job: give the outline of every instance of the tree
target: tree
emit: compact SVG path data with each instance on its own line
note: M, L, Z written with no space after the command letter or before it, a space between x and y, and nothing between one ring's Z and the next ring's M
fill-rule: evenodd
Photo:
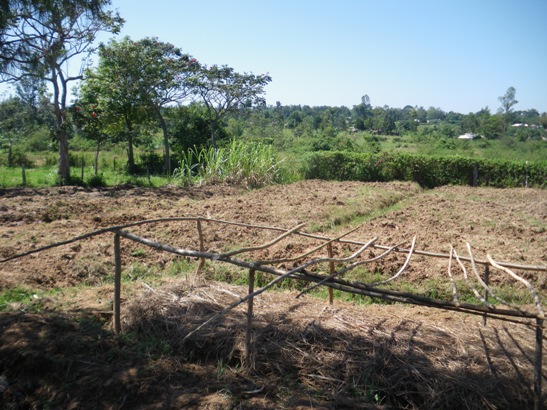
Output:
M512 111L512 107L518 103L518 102L515 98L516 93L516 89L513 87L509 87L506 92L503 96L498 97L499 102L500 100L501 106L500 110L503 114L507 115Z
M108 46L100 45L99 50L99 63L97 68L87 70L85 79L82 83L78 93L78 100L83 105L74 107L82 109L90 104L96 104L96 113L100 120L99 124L103 124L102 132L110 137L113 142L123 141L127 142L127 171L133 174L136 170L134 147L138 140L136 132L140 123L146 122L150 115L141 103L138 82L133 81L136 77L134 71L138 71L138 66L123 63L132 54L127 42L118 43L112 40ZM84 136L93 139L96 134L84 132Z
M499 112L503 117L503 133L505 134L507 131L507 127L513 122L514 116L513 110L513 106L519 102L515 99L516 91L514 87L509 87L504 95L497 99L501 102L501 106Z
M128 164L131 173L134 167L132 148L133 128L139 122L147 122L152 115L158 122L162 130L164 139L164 172L171 173L169 130L163 112L164 107L172 103L182 103L194 93L193 83L189 83L189 78L195 75L199 66L198 61L169 43L161 42L154 38L148 38L138 41L132 41L128 36L121 41L111 40L108 45L101 45L99 49L99 67L90 73L90 80L99 99L107 102L105 109L116 112L124 118L127 129L129 156Z
M99 31L119 32L123 21L118 14L105 9L110 5L111 0L15 0L9 2L7 6L3 3L6 12L0 20L0 73L3 81L16 82L28 77L46 80L53 90L51 103L54 120L54 133L59 146L58 175L61 183L67 183L70 179L69 153L67 130L67 95L70 82L82 79L82 75L68 72L68 62L77 56L92 52L94 39Z
M13 145L18 140L28 124L28 113L22 100L16 97L12 97L0 103L0 139L7 142L8 154L8 166L10 167L14 166L13 155Z
M195 93L194 83L190 81L196 75L200 65L197 60L186 53L182 53L180 49L169 43L160 42L156 39L147 38L133 44L135 48L134 61L126 61L125 64L134 63L140 67L138 80L140 97L145 105L149 107L156 117L162 130L164 139L164 172L171 176L171 168L169 134L168 128L161 109L171 103L182 103Z
M212 146L216 148L215 130L222 118L228 113L237 110L242 107L250 107L254 105L262 105L266 103L262 96L264 93L264 88L271 80L270 75L257 75L246 73L242 74L235 72L233 68L226 66L220 66L214 65L209 68L205 66L201 68L199 76L196 80L197 91L202 98L207 110L210 127L211 139Z
M180 105L173 107L168 107L165 114L168 119L170 133L173 137L174 141L174 148L180 152L183 152L195 147L201 148L206 146L210 137L209 130L209 125L206 110L203 105L195 102L187 105Z
M98 175L98 162L101 146L107 141L108 137L107 131L110 121L106 120L98 101L97 95L93 93L93 88L82 88L80 94L80 99L76 101L72 108L72 120L82 135L87 139L95 141L96 147L94 162L94 174Z

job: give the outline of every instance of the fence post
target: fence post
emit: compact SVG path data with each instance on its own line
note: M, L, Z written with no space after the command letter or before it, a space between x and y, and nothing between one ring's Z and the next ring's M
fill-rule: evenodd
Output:
M81 162L81 179L83 183L84 178L84 174L85 160L83 156L82 155Z
M202 228L201 220L199 217L197 220L197 227L199 238L199 246L200 252L204 252L204 242ZM205 258L201 257L198 266L195 273L199 273L203 267L205 263Z
M254 297L250 297L248 301L247 320L246 339L245 350L244 367L248 370L252 368L252 325L253 307ZM249 269L249 282L248 289L250 295L254 292L255 273L255 269Z
M329 258L333 258L334 255L331 242L329 242L327 246L328 256ZM330 260L329 263L329 274L332 275L336 272L335 271L334 261ZM333 303L333 289L330 287L328 287L329 299L329 304L332 305Z
M484 276L484 282L488 287L489 285L489 265L485 265ZM485 301L484 305L486 306L488 301L489 293L487 289L485 289L484 292L484 297ZM486 312L483 316L483 326L487 326L487 315Z
M115 267L114 290L113 312L114 318L114 331L117 336L121 330L120 311L121 285L121 262L120 239L120 235L116 233L114 236L114 247Z
M26 173L24 164L21 165L22 169L22 185L25 187L27 185L26 178Z
M474 163L473 172L473 187L476 187L478 184L478 167L476 162Z
M542 354L543 332L543 326L544 320L537 317L536 322L536 348L535 355L534 378L534 410L542 410L542 386L541 388L542 380Z
M525 174L526 172L525 179L525 187L528 188L528 161L526 161L526 165Z

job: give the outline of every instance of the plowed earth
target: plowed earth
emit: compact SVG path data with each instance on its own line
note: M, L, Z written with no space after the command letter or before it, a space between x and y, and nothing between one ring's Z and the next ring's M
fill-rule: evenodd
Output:
M116 338L112 332L111 313L114 261L112 236L110 232L0 263L0 291L25 290L35 293L35 305L5 301L0 318L0 389L4 408L384 408L453 408L454 403L470 408L530 407L533 400L531 391L534 333L520 325L489 322L489 328L481 328L479 317L399 304L358 306L336 299L333 307L314 297L296 299L296 290L269 292L256 299L257 353L255 367L247 372L239 367L245 322L243 305L186 344L180 342L184 334L246 293L246 288L213 281L221 268L210 262L201 276L176 274L182 264L180 258L122 239L123 278L122 305L124 334ZM149 219L195 217L288 229L304 223L303 231L333 238L354 229L345 239L363 243L375 238L378 245L390 246L406 241L406 248L415 234L418 250L448 254L452 245L460 255L468 256L466 242L470 242L475 258L485 259L488 252L497 261L546 267L547 263L547 192L542 190L445 187L426 191L413 184L308 181L250 191L228 186L150 189L130 187L94 189L72 188L0 190L0 260L105 228ZM202 223L205 251L218 252L265 244L282 232L210 221ZM164 221L127 228L134 234L175 247L200 250L195 221ZM447 279L447 259L415 255L393 288L416 290ZM294 234L271 247L246 253L243 260L285 260L308 252L319 244L315 240ZM404 262L405 254L393 254L371 265L369 269L390 277ZM532 283L543 299L547 285L546 272L514 271ZM198 305L189 296L198 295L209 304L174 328L170 324ZM491 272L491 284L523 288L502 272ZM348 257L359 245L334 245L336 257ZM279 270L297 266L302 260L274 262ZM363 257L370 258L382 252L378 248L365 251ZM307 258L326 256L324 250ZM408 371L400 375L402 362ZM193 271L197 262L188 260Z

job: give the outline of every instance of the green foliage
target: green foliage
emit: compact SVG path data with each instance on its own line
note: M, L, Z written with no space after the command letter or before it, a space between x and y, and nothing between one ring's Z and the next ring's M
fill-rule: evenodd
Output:
M188 150L194 147L206 147L209 143L211 137L210 132L210 126L206 109L203 105L195 103L187 105L182 105L175 107L168 107L166 114L166 118L169 124L170 130L173 140L174 150L179 152ZM216 138L219 142L226 139L226 132L223 128L219 128L216 132Z
M312 178L342 180L377 181L385 181L398 180L415 181L424 187L431 188L444 185L473 185L475 165L478 173L477 185L482 186L507 187L523 187L526 183L531 187L545 188L547 183L547 161L530 162L518 161L490 160L455 157L435 157L415 155L387 153L375 154L363 154L343 152L321 152L310 155L308 166L305 174L306 178Z
M216 130L219 126L222 119L229 113L243 108L247 109L255 105L264 105L265 101L263 97L264 92L264 88L272 79L268 74L262 75L255 75L251 73L246 73L242 74L237 72L232 68L225 65L221 66L213 65L209 67L205 66L201 67L194 83L197 92L202 99L207 111L207 118L209 122L211 131L211 145L216 148Z
M190 149L183 153L179 168L175 169L173 177L181 184L200 183L225 183L240 184L250 188L255 188L281 181L280 163L272 146L259 143L255 144L247 144L233 140L229 146L224 148L215 148L211 147L200 149L196 148Z
M34 311L40 310L41 306L39 301L40 297L35 291L21 287L14 287L16 288L6 289L0 293L0 312L4 312L20 308L28 309L29 308Z
M101 173L102 174L93 175L87 180L87 184L86 185L90 187L103 187L107 185L106 180L103 174Z

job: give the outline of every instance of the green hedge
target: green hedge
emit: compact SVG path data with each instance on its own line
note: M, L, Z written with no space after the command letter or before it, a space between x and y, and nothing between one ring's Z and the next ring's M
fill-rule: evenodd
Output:
M460 157L437 157L405 154L389 153L374 154L370 153L332 152L315 152L309 156L305 173L306 179L381 181L385 182L394 180L415 181L424 187L429 188L446 185L474 185L474 170L476 165L478 186L506 187L524 187L528 175L528 187L547 188L547 161L534 162L495 160L476 159Z

